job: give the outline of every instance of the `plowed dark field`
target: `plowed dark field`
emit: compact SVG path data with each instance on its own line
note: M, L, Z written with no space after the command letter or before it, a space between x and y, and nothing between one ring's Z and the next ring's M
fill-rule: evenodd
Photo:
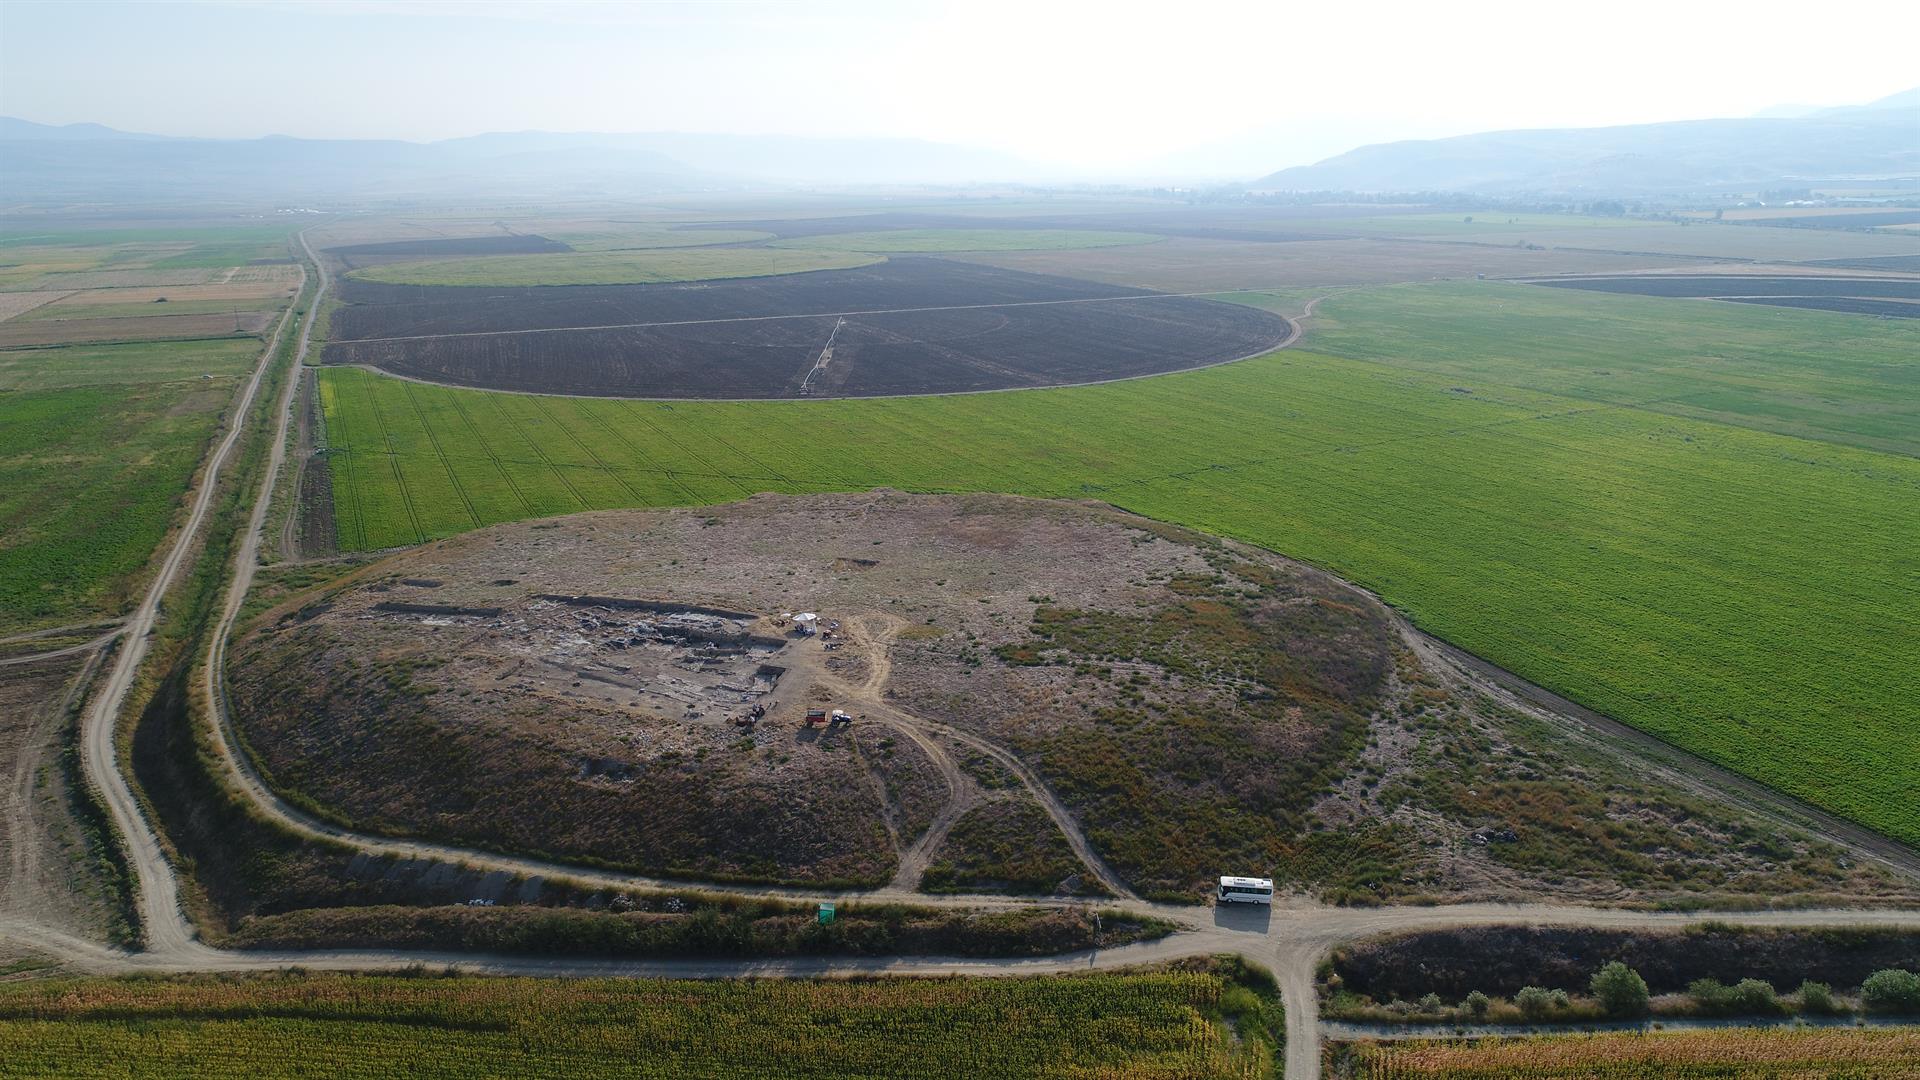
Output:
M408 377L485 388L629 397L724 398L784 397L797 393L832 336L832 356L807 385L814 396L854 396L971 391L1084 382L1166 372L1237 359L1279 344L1290 331L1285 319L1253 308L931 258L897 258L873 267L728 281L650 285L489 288L397 286L345 279L324 362L367 365Z
M1729 302L1759 304L1771 306L1805 308L1843 313L1871 315L1894 318L1920 318L1920 302L1836 296L1805 296L1777 297L1720 297L1714 298Z
M1555 287L1672 297L1698 297L1825 296L1872 297L1920 300L1920 279L1813 276L1764 277L1748 275L1690 276L1643 275L1615 277L1573 278L1535 282Z
M1905 318L1920 318L1920 305L1901 301L1920 301L1920 278L1854 278L1807 275L1774 277L1746 275L1690 276L1644 275L1546 280L1534 282L1553 287L1664 297L1707 298L1757 304Z

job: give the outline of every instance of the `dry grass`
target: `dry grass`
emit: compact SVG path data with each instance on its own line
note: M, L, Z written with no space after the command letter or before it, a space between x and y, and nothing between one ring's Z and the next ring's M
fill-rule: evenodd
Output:
M225 337L243 334L259 334L271 323L276 313L269 311L247 311L236 314L148 315L113 318L52 319L12 323L0 326L0 348L9 348L96 342L128 342Z
M1920 1077L1920 1028L1776 1030L1735 1028L1722 1030L1509 1038L1463 1041L1364 1044L1328 1047L1329 1075L1357 1080L1503 1080L1510 1077L1628 1080L1666 1078L1711 1077L1723 1080L1820 1080L1837 1077L1886 1080Z
M27 291L23 292L0 292L0 323L40 307L60 300L71 294L61 291Z

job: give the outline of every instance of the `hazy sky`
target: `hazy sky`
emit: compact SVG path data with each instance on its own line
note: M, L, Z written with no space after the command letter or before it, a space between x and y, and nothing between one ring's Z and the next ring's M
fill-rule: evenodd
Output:
M1438 3L978 0L961 2L449 3L390 2L137 4L0 0L0 113L51 123L89 121L166 135L433 138L495 130L678 131L913 136L985 146L1038 160L1089 168L1117 166L1260 133L1284 166L1378 139L1527 126L1587 125L1747 114L1780 103L1838 104L1865 101L1920 83L1920 3L1907 0L1816 6L1756 2Z

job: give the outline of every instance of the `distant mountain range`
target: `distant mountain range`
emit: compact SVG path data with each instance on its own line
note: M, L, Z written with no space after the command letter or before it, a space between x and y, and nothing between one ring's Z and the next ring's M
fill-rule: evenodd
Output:
M668 193L856 184L897 185L1069 180L1057 170L978 148L901 138L841 138L683 133L608 134L531 132L496 133L430 142L290 138L206 139L130 133L94 124L54 126L0 116L0 204L15 207L220 202L258 206L345 201L394 203L445 197L547 197L624 198ZM1601 128L1508 131L1364 146L1314 164L1280 170L1248 185L1254 191L1442 192L1594 198L1804 187L1841 178L1908 177L1920 188L1920 87L1859 107L1781 106L1751 118L1698 120ZM1151 162L1142 174L1161 178L1218 176L1265 144L1329 145L1339 125L1329 118L1320 123L1273 130Z
M1251 183L1257 191L1454 192L1488 195L1639 196L1806 186L1841 178L1920 177L1920 87L1862 106L1807 110L1803 115L1699 120L1599 128L1519 130L1365 146L1311 165L1281 170Z
M390 140L317 140L278 136L240 140L169 137L125 132L95 124L53 126L0 116L0 192L8 203L144 202L186 199L282 203L333 198L392 199L419 195L556 194L621 196L796 184L905 184L1004 179L1033 171L1017 159L977 149L910 139L860 139L694 134L497 133L425 143Z

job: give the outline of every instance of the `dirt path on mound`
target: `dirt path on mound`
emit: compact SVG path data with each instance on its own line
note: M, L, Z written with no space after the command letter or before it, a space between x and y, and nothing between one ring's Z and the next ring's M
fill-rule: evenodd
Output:
M870 715L905 733L932 756L954 795L947 808L936 818L936 827L945 822L937 839L931 827L926 838L909 853L904 853L896 883L910 876L916 884L938 842L968 808L960 792L975 786L933 736L985 753L1013 774L1054 822L1086 869L1116 896L1136 902L1139 898L1092 847L1070 813L1054 792L1011 752L979 737L912 714L889 701L885 689L892 670L889 648L906 621L891 615L864 615L850 621L855 627L855 639L867 656L869 674L863 685L855 686L826 673L820 679L870 711ZM919 863L917 869L907 864L910 857Z
M885 687L892 674L890 647L906 624L902 618L885 615L862 615L848 619L848 642L860 650L867 664L867 678L857 687L824 672L821 680L836 686L847 699L873 710L867 715L899 732L927 755L947 788L947 799L918 840L899 849L899 865L887 888L907 893L916 892L933 856L958 820L981 801L978 787L953 758L947 747L929 736L917 724L901 722L902 713L884 708Z

